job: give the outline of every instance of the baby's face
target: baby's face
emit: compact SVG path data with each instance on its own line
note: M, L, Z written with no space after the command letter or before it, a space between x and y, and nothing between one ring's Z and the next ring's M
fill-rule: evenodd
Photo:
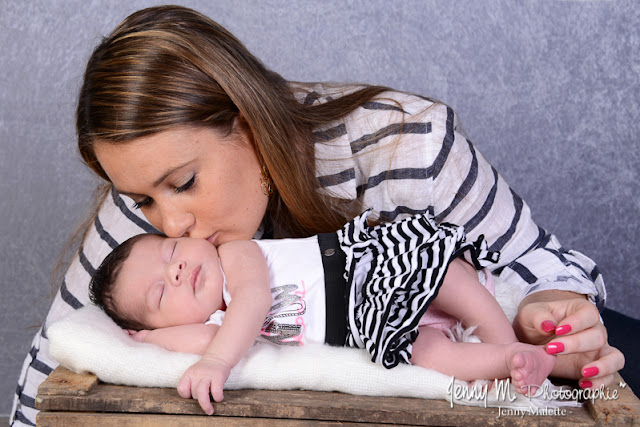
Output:
M118 309L140 320L151 328L156 328L204 322L222 305L222 287L223 279L216 248L204 239L184 238L165 238L158 236L151 236L136 243L125 261L119 274L115 291L115 298Z

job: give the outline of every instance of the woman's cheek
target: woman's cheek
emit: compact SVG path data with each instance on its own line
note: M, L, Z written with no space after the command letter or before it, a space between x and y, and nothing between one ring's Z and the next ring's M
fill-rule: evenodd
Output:
M164 232L160 215L159 215L151 209L142 209L142 212L147 220L150 222L153 227L162 232Z

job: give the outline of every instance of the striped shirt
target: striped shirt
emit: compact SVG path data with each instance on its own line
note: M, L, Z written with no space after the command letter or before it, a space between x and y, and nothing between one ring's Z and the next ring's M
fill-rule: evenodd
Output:
M339 121L314 132L316 144L316 172L320 186L332 194L344 198L361 200L364 208L373 208L384 221L427 212L435 217L437 222L445 221L463 226L471 242L484 235L491 251L501 251L500 262L491 268L503 281L520 287L523 297L542 290L567 290L586 295L602 309L606 295L603 280L595 263L581 253L562 247L558 240L533 222L529 208L459 129L459 120L451 108L416 95L398 92L385 92ZM88 303L88 285L93 271L117 244L136 234L155 231L128 199L112 192L105 201L83 245L69 267L42 328L36 335L22 368L14 402L12 421L16 425L35 425L35 397L38 386L58 364L48 354L47 326L67 313ZM300 101L309 104L324 102L355 90L357 86L291 83Z

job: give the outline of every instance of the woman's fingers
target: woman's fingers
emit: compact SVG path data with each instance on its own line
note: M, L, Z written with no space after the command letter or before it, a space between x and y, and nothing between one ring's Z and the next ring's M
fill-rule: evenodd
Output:
M562 353L558 354L557 361L550 376L575 379L581 381L591 381L591 384L600 384L610 385L613 380L613 375L624 367L625 360L623 354L617 349L607 344L595 351L579 353L564 354ZM582 383L583 388L590 387L587 383Z
M600 352L598 360L584 365L581 369L581 373L582 377L579 382L580 387L585 388L597 388L603 385L608 386L613 382L615 373L623 368L625 363L624 355L616 348L606 345Z
M513 325L519 340L533 344L544 344L547 352L558 356L557 362L552 372L552 376L576 379L584 389L610 385L614 379L614 374L624 367L624 356L619 350L608 345L608 334L601 322L598 310L594 305L583 297L575 298L543 298L521 305Z
M582 380L579 381L579 387L583 389L597 389L603 385L606 387L612 384L614 380L614 374L601 377Z
M595 305L588 301L583 299L572 299L564 302L564 308L561 301L549 303L556 316L557 322L557 326L555 330L556 335L561 336L563 335L574 334L601 324L599 313Z
M606 367L605 371L613 374L623 369L625 365L625 358L623 353L618 349L609 345L606 345L601 352L601 361Z
M549 307L544 303L531 303L521 308L517 315L513 325L516 335L520 341L535 344L539 344L548 341L549 337L553 336L557 324Z
M574 333L554 337L546 345L547 354L561 354L584 353L600 349L607 344L605 327L600 324L585 330L581 330Z
M514 329L520 341L536 344L540 344L552 342L557 342L565 344L565 350L556 350L556 353L564 352L585 351L595 350L605 344L607 339L606 329L602 326L597 308L590 302L582 298L531 303L521 308L514 323ZM567 346L564 338L575 335L576 339L568 339L571 345ZM587 337L581 334L586 331L591 331ZM594 334L592 328L597 328L599 332ZM583 340L587 341L579 346L577 343Z

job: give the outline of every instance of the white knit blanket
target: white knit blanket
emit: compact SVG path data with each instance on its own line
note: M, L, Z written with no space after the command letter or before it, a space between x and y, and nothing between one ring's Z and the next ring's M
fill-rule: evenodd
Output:
M269 389L273 390L300 389L341 392L360 395L393 396L454 400L456 404L523 408L542 407L556 407L568 404L543 398L527 398L514 392L511 385L511 395L517 396L514 402L489 391L486 399L456 396L452 391L467 389L468 384L438 372L411 365L401 365L389 370L371 361L365 350L315 345L296 347L280 347L267 343L255 345L234 369L225 385L225 389ZM108 383L148 387L176 387L184 371L199 359L198 355L172 352L151 344L135 342L102 311L94 306L87 306L73 312L50 326L47 331L50 354L62 365L78 373L92 372L101 380ZM515 314L517 296L502 293L505 287L496 282L496 297L511 320ZM486 383L478 383L476 387L479 391ZM549 387L556 387L547 381Z

